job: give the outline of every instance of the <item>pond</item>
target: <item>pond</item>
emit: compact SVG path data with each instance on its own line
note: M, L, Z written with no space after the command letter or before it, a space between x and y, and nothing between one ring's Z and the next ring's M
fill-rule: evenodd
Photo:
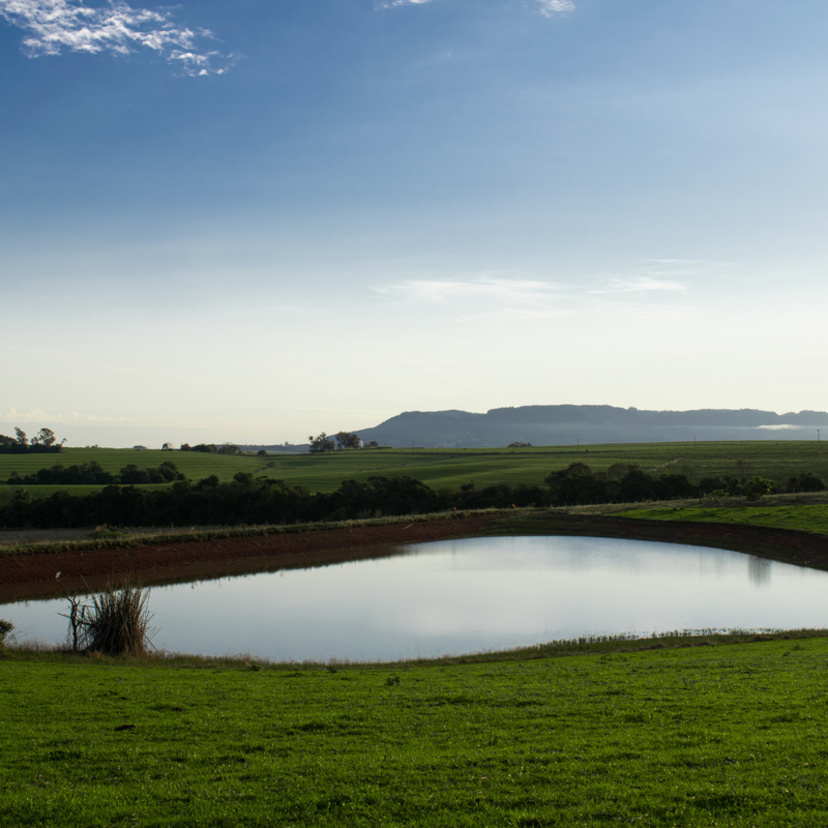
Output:
M812 628L828 626L828 573L717 549L644 541L558 536L554 537L474 538L399 547L399 553L387 558L388 549L376 550L382 557L310 569L294 569L152 588L150 599L154 645L161 650L209 655L244 654L279 661L384 661L496 650L591 635L658 633L683 630ZM55 644L66 640L67 622L58 613L68 611L65 599L0 604L0 617L13 621L18 640L33 639Z

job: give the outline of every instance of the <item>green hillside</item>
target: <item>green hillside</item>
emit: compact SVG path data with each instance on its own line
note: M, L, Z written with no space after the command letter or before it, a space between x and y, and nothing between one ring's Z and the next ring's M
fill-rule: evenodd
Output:
M595 471L603 471L617 463L634 463L651 472L684 473L693 481L709 476L726 475L741 478L759 475L783 483L789 477L809 470L828 479L828 443L812 441L749 441L741 442L658 443L506 449L366 449L311 455L230 456L192 452L94 448L69 448L56 455L0 455L0 493L14 470L22 476L59 463L66 467L97 461L106 471L116 472L130 463L142 468L158 467L162 462L173 462L183 474L194 481L214 474L221 480L229 480L240 471L284 480L288 485L302 485L313 491L333 491L346 479L366 480L373 475L415 477L435 489L446 488L455 489L472 481L479 487L499 483L540 485L551 471L562 469L574 462L586 463ZM35 494L52 493L54 487L32 487Z

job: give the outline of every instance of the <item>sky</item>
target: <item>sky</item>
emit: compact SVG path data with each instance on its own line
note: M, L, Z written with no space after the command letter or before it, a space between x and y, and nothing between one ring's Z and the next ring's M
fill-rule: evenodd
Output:
M0 434L51 428L71 446L217 442L273 444L306 441L309 434L371 427L400 412L566 403L681 410L700 408L828 409L822 369L828 349L828 249L828 152L828 4L821 0L185 0L175 5L144 1L0 0L0 381Z

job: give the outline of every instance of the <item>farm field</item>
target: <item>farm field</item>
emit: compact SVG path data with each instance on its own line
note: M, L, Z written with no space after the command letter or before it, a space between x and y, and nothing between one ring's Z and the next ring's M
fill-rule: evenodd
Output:
M618 517L626 517L649 520L748 525L753 526L784 529L790 529L828 535L828 503L802 503L794 504L769 500L761 504L730 506L681 507L632 509L618 513Z
M826 750L820 735L828 725L825 691L828 639L819 637L753 641L747 635L740 644L717 638L678 642L663 639L582 647L589 654L550 656L540 649L464 663L450 662L317 666L214 662L186 658L133 662L12 651L0 660L3 703L0 712L0 826L213 825L317 825L530 826L615 824L768 826L821 825L828 823Z
M229 456L191 452L120 449L66 449L58 455L0 455L0 481L6 481L14 470L22 476L59 463L66 466L97 462L107 471L116 472L130 463L142 468L156 467L167 461L173 462L184 475L195 481L214 474L221 480L230 480L238 471L280 479L292 486L301 485L312 491L334 491L346 478L364 481L374 475L414 477L435 489L456 489L473 481L479 487L501 483L539 485L551 471L563 469L573 462L584 462L595 471L604 471L616 463L634 463L649 471L685 474L692 480L721 475L743 478L758 475L783 483L787 478L809 470L828 479L828 443L812 441L749 441L737 442L633 444L474 450L420 449L376 449L338 452L320 455ZM31 487L38 496L70 487ZM96 487L76 487L74 491L85 493ZM0 494L9 487L0 483Z
M0 480L5 482L14 470L23 476L37 472L40 468L50 468L56 465L68 466L97 463L106 471L115 473L132 463L142 469L156 467L165 462L172 462L190 479L200 479L214 474L229 481L237 471L256 471L262 466L261 459L253 456L234 456L194 452L98 448L65 448L58 454L0 454Z
M686 474L692 481L708 476L727 475L740 478L759 475L781 482L804 471L813 471L828 478L828 443L812 441L745 441L739 442L624 444L572 447L539 447L515 449L392 449L349 451L325 455L286 455L267 458L273 464L266 473L294 485L303 485L312 490L331 491L349 476L362 481L373 474L411 476L436 489L445 488L455 489L472 481L479 487L501 483L539 485L551 471L563 469L575 462L584 462L595 471L605 471L616 463L636 464L649 471Z

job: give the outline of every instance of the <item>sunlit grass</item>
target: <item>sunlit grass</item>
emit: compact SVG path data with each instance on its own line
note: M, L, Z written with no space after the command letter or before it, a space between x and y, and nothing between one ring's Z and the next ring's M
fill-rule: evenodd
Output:
M646 508L637 508L622 512L619 516L653 520L698 522L707 523L727 523L796 530L828 535L828 504L792 504L774 505L766 503L753 505Z
M322 825L529 826L602 824L782 826L827 824L828 767L821 733L828 717L823 680L828 657L828 638L795 638L725 643L705 638L639 651L635 642L617 642L616 648L568 657L531 656L474 663L271 665L252 662L98 660L20 653L0 659L0 826L206 825Z

